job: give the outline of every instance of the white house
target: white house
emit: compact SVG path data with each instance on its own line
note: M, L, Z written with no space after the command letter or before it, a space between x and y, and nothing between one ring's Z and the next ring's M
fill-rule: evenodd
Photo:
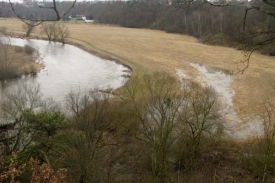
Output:
M84 20L85 21L86 20L86 16L84 15L76 15L73 17L74 16L69 16L69 19L74 20Z

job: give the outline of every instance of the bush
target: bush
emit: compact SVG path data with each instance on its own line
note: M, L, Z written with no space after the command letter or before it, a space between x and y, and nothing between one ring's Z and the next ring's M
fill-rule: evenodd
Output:
M64 44L65 44L66 39L69 37L69 31L67 27L66 27L64 23L62 23L58 22L57 24L56 22L52 23L42 24L41 29L41 34L45 34L49 41L58 41Z
M226 36L223 34L218 34L212 35L214 34L211 34L211 33L201 37L200 40L204 43L212 45L213 45L230 46L235 47L239 46L239 44L235 44L237 43L231 40Z
M271 56L275 56L275 44L273 44L275 43L271 44L262 48L260 51L260 53L265 54L267 54Z
M259 139L255 142L251 142L250 146L246 148L246 152L243 157L242 159L243 163L243 168L249 172L260 182L275 182L270 180L275 176L275 171L274 167L275 163L275 158L272 154L268 154L266 150L266 139Z
M1 44L0 42L0 80L5 80L11 78L17 77L16 70L15 65L14 67L12 56L9 51L10 47L10 45L6 44Z
M178 80L166 73L155 73L152 75L145 75L141 78L133 78L132 83L126 85L126 98L131 99L132 109L132 114L137 117L136 120L140 131L137 136L141 141L144 154L140 154L147 159L144 167L148 167L155 179L165 182L169 182L170 178L170 173L175 165L180 164L180 167L184 167L189 170L198 167L196 163L199 156L204 150L206 142L213 142L218 141L222 133L223 127L217 95L213 89L209 87L204 88L195 83L185 81L184 87Z
M10 67L5 70L0 70L0 80L4 80L14 78L20 77L19 76L16 72L16 67L10 66L12 67Z
M24 52L28 54L33 54L35 51L35 49L30 46L26 45L24 47Z
M14 51L17 52L22 52L22 50L23 52L22 47L18 46L14 46Z
M258 178L260 178L264 183L266 179L271 178L273 178L275 174L275 168L274 170L275 164L275 114L275 108L274 97L269 97L265 102L263 106L261 106L262 108L261 114L259 116L262 121L263 129L263 135L259 138L258 139L255 144L247 154L248 154L247 158L245 158L245 167L253 174Z
M132 28L138 28L139 27L138 23L132 20L128 20L130 21L126 21L124 24L125 27Z

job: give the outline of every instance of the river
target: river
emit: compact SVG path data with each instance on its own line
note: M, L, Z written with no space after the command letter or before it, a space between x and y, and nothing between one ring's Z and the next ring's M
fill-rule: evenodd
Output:
M14 38L10 41L12 45L23 46L28 45L36 49L39 53L40 57L39 62L43 63L45 67L35 77L28 75L18 79L7 81L4 85L0 86L2 98L5 90L16 86L19 82L30 85L35 84L35 85L39 84L43 98L52 98L56 101L59 102L63 101L65 96L73 89L79 89L83 91L88 91L94 89L94 88L103 90L106 89L115 89L124 85L128 78L122 77L129 74L129 69L122 65L115 63L117 62L102 59L76 47L71 45L64 45L60 43L50 42L42 40L26 40Z

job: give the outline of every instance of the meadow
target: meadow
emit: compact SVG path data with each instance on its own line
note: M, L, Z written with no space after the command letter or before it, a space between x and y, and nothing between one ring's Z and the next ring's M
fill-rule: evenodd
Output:
M273 89L275 72L275 58L270 56L262 55L258 53L254 53L251 58L249 68L242 74L238 72L238 67L237 62L241 61L245 59L244 52L232 48L217 46L212 46L200 43L197 39L189 36L177 34L169 34L161 31L146 29L140 29L124 28L116 26L93 24L87 24L80 22L70 22L66 24L70 31L69 43L78 45L88 51L93 52L103 57L111 58L129 66L132 68L134 76L140 76L146 73L152 73L156 71L165 71L177 77L176 69L180 69L186 74L188 78L196 78L198 75L198 70L190 65L190 63L198 63L219 69L230 71L233 80L231 87L235 93L233 99L233 106L238 115L244 122L249 121L250 117L259 111L261 103L265 100L267 96L273 93ZM23 35L22 22L16 19L0 19L0 25L5 26L16 35ZM39 27L37 27L32 36L39 36Z

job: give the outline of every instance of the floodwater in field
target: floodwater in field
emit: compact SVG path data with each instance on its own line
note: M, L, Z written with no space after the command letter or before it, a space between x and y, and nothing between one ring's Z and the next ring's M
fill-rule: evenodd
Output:
M60 102L64 100L64 98L71 90L76 88L82 91L89 91L95 88L100 90L111 89L115 89L124 85L127 80L124 76L129 74L130 70L124 66L113 61L102 59L91 54L74 46L40 40L32 40L14 39L11 40L11 44L21 46L28 45L36 49L39 53L39 62L43 63L45 67L34 77L29 75L15 80L8 81L1 86L2 96L5 90L15 87L19 82L25 85L35 85L39 84L43 98L53 98L55 101Z
M244 123L237 115L233 107L233 97L235 93L233 89L231 88L231 84L233 80L231 75L222 70L213 68L203 65L195 63L189 64L196 69L199 73L197 78L190 78L181 70L176 70L179 77L186 79L190 79L194 80L199 83L203 86L210 86L214 88L218 95L221 105L222 111L221 111L225 121L224 125L225 127L225 132L227 137L237 139L243 140L245 139L254 138L258 135L262 135L262 127L259 119L255 117L248 122Z

